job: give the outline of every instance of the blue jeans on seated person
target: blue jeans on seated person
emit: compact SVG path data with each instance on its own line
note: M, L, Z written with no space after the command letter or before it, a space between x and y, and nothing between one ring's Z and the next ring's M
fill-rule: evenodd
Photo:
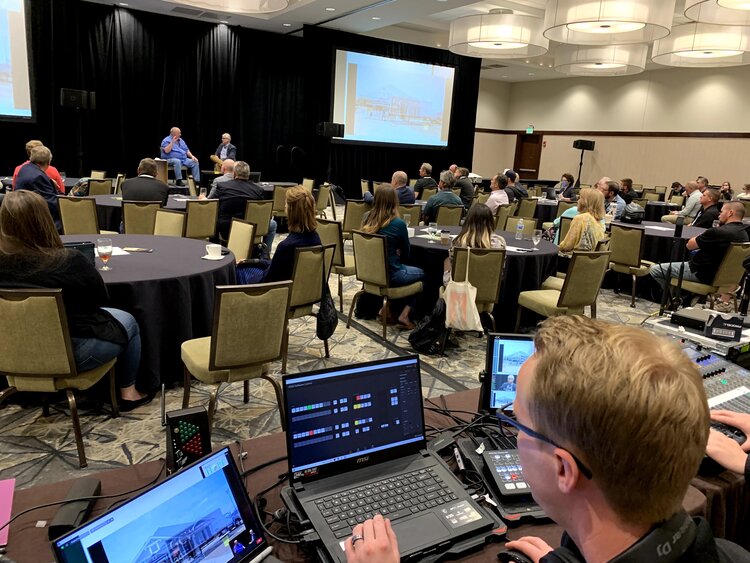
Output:
M124 345L93 338L71 338L76 366L79 371L88 371L101 366L113 359L118 358L116 373L118 387L124 388L135 384L141 356L141 342L138 324L132 315L122 310L110 308L102 308L111 314L123 327L127 334L128 342Z
M697 277L690 269L688 262L671 262L669 263L658 263L651 266L649 272L652 278L663 288L669 276L670 277L675 280L679 279L680 266L684 265L682 280L701 283Z
M424 278L424 272L421 268L407 265L403 265L403 269L397 271L391 274L390 280L391 286L397 287L404 286L420 281ZM413 307L416 302L416 296L413 296L406 298L408 306Z
M196 182L200 182L200 173L199 162L188 159L184 161L174 158L167 160L168 165L173 166L174 172L174 176L176 181L182 180L181 165L187 167L189 175L190 173Z

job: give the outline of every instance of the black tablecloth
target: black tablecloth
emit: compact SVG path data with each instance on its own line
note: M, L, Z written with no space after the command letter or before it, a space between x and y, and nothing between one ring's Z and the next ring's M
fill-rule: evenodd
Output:
M540 241L537 251L525 252L508 249L500 300L493 310L497 330L513 332L518 304L518 296L521 291L538 289L544 279L555 273L557 261L557 246L547 241ZM419 313L430 312L439 294L439 288L442 284L443 266L449 247L438 242L431 245L427 239L416 236L411 239L411 253L408 263L420 267L425 271L424 288L418 305ZM528 240L514 240L514 233L503 232L507 246L524 249L534 249L533 243ZM461 227L441 227L442 230L455 234L460 233ZM424 235L422 228L418 228L415 235Z
M666 262L670 261L671 252L675 226L668 223L645 221L640 225L633 225L614 221L613 224L619 224L630 227L637 226L646 229L643 259L655 262ZM688 240L701 234L705 229L696 227L684 226L680 243L679 244L681 253Z
M234 284L236 280L234 255L230 254L217 262L200 259L206 254L204 242L185 238L138 235L112 235L113 246L151 248L153 253L132 253L128 256L113 256L110 261L111 271L100 272L109 292L111 306L125 310L135 317L140 327L142 344L141 363L138 378L138 386L143 392L155 389L163 382L169 385L182 379L182 366L179 348L184 340L211 335L215 286ZM72 235L63 237L63 241L96 241L97 235ZM97 268L102 264L97 259Z
M654 202L650 201L646 203L645 212L645 221L654 222L660 222L662 216L667 215L674 210L679 210L680 206L679 205L662 202Z
M122 196L108 195L98 195L92 196L96 201L97 213L99 228L103 230L115 231L119 232L122 219ZM165 206L166 209L185 211L186 207L186 199L198 199L193 197L180 195L170 195Z
M537 224L538 228L542 228L542 224L545 222L552 222L556 218L558 206L558 200L544 200L538 200L535 216L537 220Z

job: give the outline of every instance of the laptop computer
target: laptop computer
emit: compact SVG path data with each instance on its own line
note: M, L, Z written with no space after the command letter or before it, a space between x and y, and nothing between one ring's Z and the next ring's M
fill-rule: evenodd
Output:
M521 366L534 352L534 337L529 335L489 333L487 345L486 375L480 398L480 409L494 415L498 409L511 410L516 396L517 377Z
M53 549L57 563L103 562L115 563L183 561L225 563L241 563L258 562L271 553L270 547L257 521L245 489L229 449L225 448L205 457L132 499L54 541Z
M426 450L419 356L408 356L285 376L283 382L287 422L286 434L291 488L294 498L311 522L321 539L328 557L334 561L345 561L344 542L352 533L352 527L379 512L391 520L398 539L402 560L417 559L429 552L448 548L460 540L493 528L493 523L470 497L456 477L435 457Z

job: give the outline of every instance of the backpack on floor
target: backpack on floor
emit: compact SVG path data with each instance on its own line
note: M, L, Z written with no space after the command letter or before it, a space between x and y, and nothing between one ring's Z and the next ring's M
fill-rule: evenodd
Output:
M445 324L446 314L446 305L444 299L438 299L432 312L423 318L412 331L408 339L413 349L418 352L426 354L436 354L440 352L440 342L446 330Z

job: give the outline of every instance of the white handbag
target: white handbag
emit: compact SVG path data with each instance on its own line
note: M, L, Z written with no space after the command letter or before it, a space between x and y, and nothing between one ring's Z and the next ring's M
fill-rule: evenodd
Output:
M476 331L483 332L483 328L478 310L475 302L477 290L469 281L468 276L471 250L470 247L467 251L466 270L463 282L457 282L451 279L448 283L443 295L446 305L446 327L458 330L467 331Z

